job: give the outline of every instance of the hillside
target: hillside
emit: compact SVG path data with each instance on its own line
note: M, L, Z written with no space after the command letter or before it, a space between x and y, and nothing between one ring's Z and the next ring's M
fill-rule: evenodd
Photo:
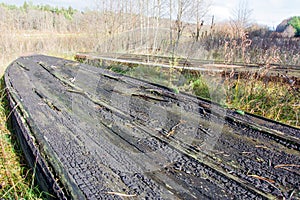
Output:
M276 31L282 35L282 37L296 37L300 36L300 17L292 17L284 20L277 26Z

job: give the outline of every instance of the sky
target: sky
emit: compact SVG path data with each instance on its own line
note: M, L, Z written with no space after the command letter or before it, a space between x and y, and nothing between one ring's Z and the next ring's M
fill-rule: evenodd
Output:
M266 25L272 28L276 27L281 21L292 16L300 16L300 0L248 0L249 9L252 9L251 21L255 23L262 24ZM238 7L240 0L210 0L212 3L211 9L209 14L210 16L214 15L217 22L229 20L232 15L233 10ZM52 6L65 7L73 6L72 7L80 10L91 9L95 8L96 2L98 0L30 0L35 4L48 4ZM22 5L25 0L0 0L0 2L11 4Z
M288 18L294 16L300 16L300 0L248 0L249 9L252 9L252 14L251 16L252 22L269 26L271 28L276 27L279 23ZM237 8L239 4L239 0L213 0L213 4L210 12L214 14L217 21L229 20L232 15L233 10Z

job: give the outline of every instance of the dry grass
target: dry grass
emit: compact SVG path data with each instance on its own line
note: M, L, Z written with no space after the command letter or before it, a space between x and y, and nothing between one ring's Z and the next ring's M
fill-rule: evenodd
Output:
M97 45L97 41L91 35L81 34L72 34L68 33L64 34L58 33L47 33L33 32L29 33L23 32L25 33L4 33L0 34L0 47L1 45L0 52L0 72L1 76L5 71L5 67L13 60L21 56L29 55L34 54L43 54L59 56L70 58L77 52L86 51L94 51L95 42Z

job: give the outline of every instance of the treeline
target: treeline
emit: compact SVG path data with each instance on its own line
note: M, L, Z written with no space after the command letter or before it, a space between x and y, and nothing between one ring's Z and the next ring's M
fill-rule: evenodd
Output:
M74 9L70 6L67 9L63 7L59 8L60 7L54 7L47 4L45 5L37 5L33 4L30 0L28 3L25 1L22 6L10 5L11 4L0 3L0 6L9 10L17 10L27 12L30 10L35 10L46 11L51 12L57 14L63 14L67 19L71 19L74 13L78 12L78 10Z
M111 1L97 0L95 5L95 9L89 11L81 12L71 7L65 8L52 7L48 5L35 5L26 2L21 6L8 5L3 3L0 6L1 11L0 14L2 25L6 25L6 29L21 30L42 30L53 29L59 31L82 31L91 32L90 28L108 35L113 35L125 31L133 30L137 28L144 29L157 28L170 28L170 38L179 40L182 35L192 35L189 29L193 23L193 36L199 37L199 33L209 6L205 0L143 0L136 1L136 0ZM148 33L144 31L142 34Z
M299 57L299 38L279 38L267 28L255 25L249 25L243 16L242 20L238 16L230 22L221 24L216 24L213 16L208 16L209 5L207 0L103 0L98 0L94 10L79 11L72 8L59 8L46 5L35 5L26 2L20 7L0 3L0 39L4 45L0 49L6 53L11 48L8 41L14 37L11 33L22 33L22 31L31 31L45 33L50 33L49 37L55 37L55 33L67 33L73 36L72 41L76 45L65 42L61 38L57 38L59 48L70 47L66 50L80 51L119 52L154 53L206 59L214 59L221 60L227 63L239 62L252 63L263 63L271 57L276 57L279 63L300 64ZM37 51L49 45L43 40L39 40L37 45L33 45L29 40L30 45ZM21 49L31 49L23 42L19 41ZM248 12L246 8L241 7L239 12Z
M67 9L63 8L53 7L49 5L35 5L31 3L24 2L23 6L10 5L2 3L0 5L0 17L1 29L4 31L11 31L18 30L16 31L27 30L50 31L57 31L61 32L66 31L73 31L80 30L79 24L75 23L75 18L79 18L83 17L82 13L71 7Z

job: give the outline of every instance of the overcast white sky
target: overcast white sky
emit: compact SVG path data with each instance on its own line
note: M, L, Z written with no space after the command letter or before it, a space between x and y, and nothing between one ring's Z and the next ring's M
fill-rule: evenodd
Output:
M283 20L292 16L300 16L300 0L248 0L249 7L253 10L252 15L253 22L256 22L260 24L265 24L271 27L275 27ZM213 5L211 11L215 16L217 20L229 19L232 14L232 10L236 8L239 4L239 0L213 0Z
M300 0L248 0L248 4L251 9L253 9L252 18L254 22L261 24L265 24L271 27L276 27L282 20L292 16L300 16ZM228 20L232 14L232 10L238 6L239 0L211 0L213 4L211 8L210 15L215 15L216 21ZM74 8L82 10L86 8L94 9L96 0L30 0L35 4L48 4L53 6L66 7L70 5ZM25 0L0 0L0 2L4 2L9 4L13 4L22 5Z

